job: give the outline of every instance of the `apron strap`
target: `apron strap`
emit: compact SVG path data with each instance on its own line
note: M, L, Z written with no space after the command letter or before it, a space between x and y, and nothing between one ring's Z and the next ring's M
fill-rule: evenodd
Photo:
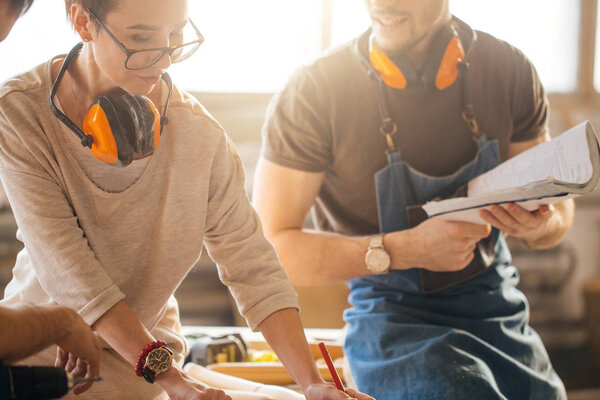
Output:
M471 99L471 95L466 74L470 66L469 60L477 38L476 32L469 28L472 34L472 39L466 54L464 61L457 63L459 68L463 87L462 96L464 108L461 116L466 123L472 135L472 139L478 144L482 135L477 122ZM400 151L394 144L393 137L396 133L398 128L396 124L391 117L389 111L388 104L385 97L385 84L378 74L367 64L369 75L377 81L377 88L376 86L378 109L381 120L379 131L386 139L387 146L386 155L389 159L389 154Z
M470 66L470 62L469 62L472 49L477 39L476 31L472 31L472 40L464 60L457 65L460 72L463 86L462 94L464 107L462 114L462 117L472 134L472 139L476 142L478 142L481 135L474 111L471 99L471 94L468 83L466 74Z
M395 135L397 131L397 126L390 116L385 97L385 84L382 79L377 79L377 100L379 113L382 123L379 128L379 132L386 138L388 149L386 149L386 157L392 152L397 152L399 149L395 145L393 139L393 135Z

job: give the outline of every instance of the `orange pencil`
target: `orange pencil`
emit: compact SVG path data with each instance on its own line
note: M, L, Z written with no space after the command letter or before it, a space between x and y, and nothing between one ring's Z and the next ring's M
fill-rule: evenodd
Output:
M345 390L343 386L339 376L333 364L333 362L330 356L324 343L320 342L318 345L325 361L331 374L335 384L338 390L345 392Z

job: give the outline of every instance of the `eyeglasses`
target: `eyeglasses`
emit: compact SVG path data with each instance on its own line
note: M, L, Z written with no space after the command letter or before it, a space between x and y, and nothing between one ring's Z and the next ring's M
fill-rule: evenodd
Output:
M126 53L125 64L125 68L129 70L138 70L147 68L158 62L164 55L168 55L171 59L171 63L177 63L183 61L191 56L200 46L205 39L191 19L187 19L194 29L198 39L187 43L167 47L135 50L126 48L94 13L89 7L87 10L90 14L100 25L123 52Z

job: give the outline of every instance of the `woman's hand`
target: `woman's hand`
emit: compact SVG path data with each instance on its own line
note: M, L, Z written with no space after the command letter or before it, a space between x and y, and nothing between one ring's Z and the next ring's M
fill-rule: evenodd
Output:
M179 369L178 365L173 365L169 370L162 374L158 375L156 383L160 384L169 395L171 400L231 400L233 399L222 390L207 386L192 378Z
M307 400L340 400L344 399L367 400L373 400L375 399L352 389L346 389L345 393L337 389L335 385L331 383L322 382L309 386L305 394Z
M56 311L63 314L60 319L60 323L64 324L65 332L56 343L58 347L55 366L63 368L77 378L92 378L100 375L100 360L102 348L98 339L94 334L92 330L74 310L67 308L61 308ZM73 391L76 395L84 392L90 388L93 382L90 382L82 384L76 385Z

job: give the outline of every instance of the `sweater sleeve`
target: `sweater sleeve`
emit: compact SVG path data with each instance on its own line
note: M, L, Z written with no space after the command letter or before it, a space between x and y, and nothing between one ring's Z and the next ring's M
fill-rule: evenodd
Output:
M215 153L211 172L205 241L209 253L218 265L220 278L229 288L241 313L246 319L249 326L254 330L267 317L274 312L286 308L298 308L297 296L277 258L274 249L264 236L258 216L250 204L244 188L244 171L238 155L230 141L224 136Z
M125 296L99 262L89 245L84 232L79 225L77 217L60 182L58 166L52 157L52 151L43 130L50 129L49 124L40 117L44 111L31 112L34 108L25 101L10 101L11 94L0 99L0 177L13 211L21 237L38 281L45 292L58 303L76 310L83 318L90 325Z

